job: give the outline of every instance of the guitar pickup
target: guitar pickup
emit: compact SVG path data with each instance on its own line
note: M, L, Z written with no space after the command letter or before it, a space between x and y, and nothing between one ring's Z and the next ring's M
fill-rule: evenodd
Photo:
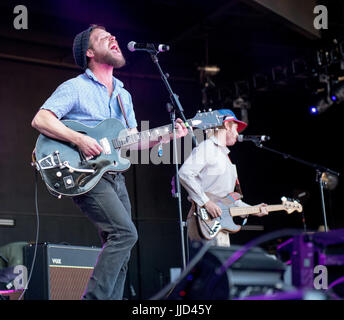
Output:
M108 155L112 153L111 151L111 147L109 142L107 138L101 138L99 142L103 150L104 154Z
M208 220L209 218L208 214L206 210L207 209L201 208L200 207L201 217L203 220Z

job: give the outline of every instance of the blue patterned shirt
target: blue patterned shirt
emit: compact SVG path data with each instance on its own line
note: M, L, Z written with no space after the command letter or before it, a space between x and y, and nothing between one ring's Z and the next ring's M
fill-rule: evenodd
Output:
M127 90L123 88L124 84L113 76L114 89L110 98L107 87L99 82L90 69L86 69L85 73L66 81L61 84L46 101L41 108L52 111L60 120L76 120L88 126L95 126L101 121L110 118L117 118L126 126L126 122L120 107L117 97L119 93L127 117L130 128L135 128L137 125L131 96Z

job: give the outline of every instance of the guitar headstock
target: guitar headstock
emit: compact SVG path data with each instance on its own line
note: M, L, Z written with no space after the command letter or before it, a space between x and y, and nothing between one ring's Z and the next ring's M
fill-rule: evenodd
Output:
M198 128L202 130L218 127L222 125L222 120L223 116L216 110L209 109L208 111L202 112L198 111L194 118L191 119L193 128Z
M285 198L287 197L283 197L281 198L282 202L282 205L287 212L289 214L290 214L295 211L302 212L303 209L301 204L296 200L290 199Z

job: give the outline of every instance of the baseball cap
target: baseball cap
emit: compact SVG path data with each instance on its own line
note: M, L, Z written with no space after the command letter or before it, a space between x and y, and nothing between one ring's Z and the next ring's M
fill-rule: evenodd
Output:
M240 132L244 130L247 126L247 123L246 123L242 121L238 120L234 113L234 112L229 109L221 109L217 111L222 115L223 115L223 123L227 121L233 121L238 124L238 130L236 131Z

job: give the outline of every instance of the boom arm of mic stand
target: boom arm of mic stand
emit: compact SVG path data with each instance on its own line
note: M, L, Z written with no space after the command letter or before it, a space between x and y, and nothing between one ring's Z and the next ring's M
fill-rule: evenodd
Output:
M318 171L330 173L330 174L338 176L340 175L340 173L320 165L303 160L299 158L297 158L289 154L281 152L265 146L259 141L258 143L254 142L257 147L273 152L280 155L285 159L291 159L298 162L311 167Z
M261 141L256 141L258 142L254 142L257 147L273 152L280 155L285 159L291 159L298 162L313 168L316 170L316 182L318 182L320 187L321 202L323 215L325 232L327 232L327 222L325 205L323 189L323 183L321 178L321 174L324 172L329 173L333 175L339 176L341 174L340 173L320 165L303 160L290 155L291 154L284 153L265 146L263 145Z

